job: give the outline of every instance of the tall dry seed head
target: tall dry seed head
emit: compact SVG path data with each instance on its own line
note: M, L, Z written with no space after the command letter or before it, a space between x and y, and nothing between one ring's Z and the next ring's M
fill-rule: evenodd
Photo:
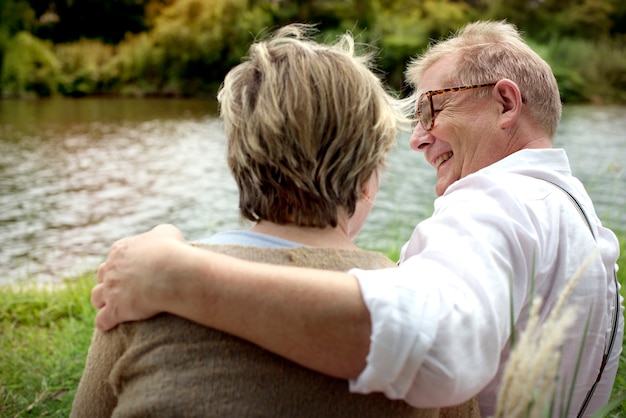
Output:
M559 365L561 357L561 348L567 336L567 332L574 323L577 317L578 306L565 306L566 301L588 265L592 258L598 256L599 252L593 252L581 265L560 296L554 309L546 322L540 324L539 315L542 300L538 297L534 298L527 326L512 351L503 375L502 386L499 392L494 418L542 418L550 416L551 407L556 395Z

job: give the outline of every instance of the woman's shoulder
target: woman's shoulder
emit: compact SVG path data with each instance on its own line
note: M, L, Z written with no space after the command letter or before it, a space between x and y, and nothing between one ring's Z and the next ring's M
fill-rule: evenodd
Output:
M380 252L368 251L356 249L352 250L314 247L274 248L234 245L210 245L194 243L192 246L229 255L246 260L276 264L336 270L347 270L352 268L375 269L393 267L397 264Z

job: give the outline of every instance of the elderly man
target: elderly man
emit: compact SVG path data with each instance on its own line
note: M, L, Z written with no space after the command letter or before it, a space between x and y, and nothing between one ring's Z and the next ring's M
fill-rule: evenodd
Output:
M514 335L523 331L528 320L531 301L536 296L542 297L541 322L547 318L561 293L584 260L589 261L567 303L581 307L578 318L563 347L559 373L559 394L574 389L569 408L558 396L555 413L590 414L607 402L616 373L623 334L623 309L614 275L620 247L614 233L603 227L582 184L572 175L565 152L551 146L561 112L558 87L549 66L525 44L513 26L502 22L479 22L469 25L453 37L433 45L407 68L407 80L416 87L416 125L410 140L411 148L422 152L437 172L435 211L431 217L419 223L402 253L400 268L371 271L334 272L281 267L237 261L215 253L202 252L187 245L178 231L168 225L115 243L107 260L98 270L98 283L92 293L92 304L100 309L95 324L104 331L120 322L150 317L159 312L170 312L241 337L303 365L329 375L351 379L352 392L380 392L418 407L433 407L457 404L478 394L482 416L491 416Z

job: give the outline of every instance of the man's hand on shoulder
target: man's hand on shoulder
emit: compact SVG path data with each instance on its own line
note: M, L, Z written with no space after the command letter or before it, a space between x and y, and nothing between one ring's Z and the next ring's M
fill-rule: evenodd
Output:
M102 331L110 330L120 323L146 319L166 310L160 295L167 295L171 276L170 272L175 269L176 251L186 244L181 232L172 225L159 225L150 231L142 234L121 239L113 244L107 259L97 270L97 284L93 289L91 295L91 304L100 311L96 315L96 327Z

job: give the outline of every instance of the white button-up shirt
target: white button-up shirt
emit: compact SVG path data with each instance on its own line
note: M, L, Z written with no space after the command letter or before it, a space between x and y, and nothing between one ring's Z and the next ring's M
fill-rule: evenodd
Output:
M403 248L399 268L374 271L351 270L357 277L372 320L371 345L366 367L358 378L350 382L351 391L363 393L379 391L394 399L400 398L417 407L434 407L457 404L478 394L482 416L490 416L493 412L503 371L509 355L512 319L515 325L515 335L519 336L527 324L531 299L536 295L542 298L541 321L545 320L568 282L586 258L593 257L567 302L578 307L578 317L563 348L558 389L571 385L587 320L589 324L570 411L574 416L597 376L606 341L610 335L616 292L614 274L620 246L615 235L602 225L582 184L572 176L566 154L562 149L536 149L521 151L455 182L436 201L433 215L417 225L409 241ZM589 415L608 400L617 370L623 335L623 307L620 299L617 342L587 411ZM558 184L568 190L580 204L591 222L594 238L583 218L567 194L548 181Z

